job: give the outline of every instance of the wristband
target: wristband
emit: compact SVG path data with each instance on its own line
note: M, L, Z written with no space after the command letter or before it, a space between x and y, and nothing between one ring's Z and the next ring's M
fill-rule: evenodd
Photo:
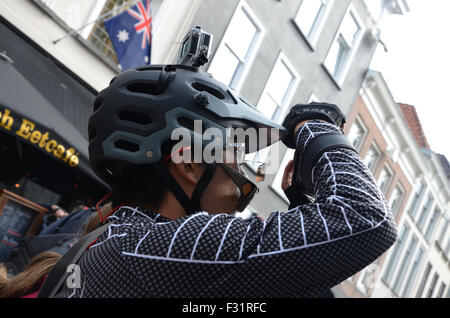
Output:
M308 145L302 155L302 160L300 170L302 183L307 193L314 194L314 186L312 180L312 170L317 161L319 160L323 153L331 149L338 148L345 148L350 149L358 153L348 138L344 135L336 133L327 133L318 136L313 139Z

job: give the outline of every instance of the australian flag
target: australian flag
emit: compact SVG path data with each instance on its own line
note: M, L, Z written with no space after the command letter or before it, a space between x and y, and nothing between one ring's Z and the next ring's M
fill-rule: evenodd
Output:
M113 45L122 70L133 68L141 65L150 64L151 53L152 25L152 20L150 6L150 0L140 0L137 4L120 14L104 21L105 26Z

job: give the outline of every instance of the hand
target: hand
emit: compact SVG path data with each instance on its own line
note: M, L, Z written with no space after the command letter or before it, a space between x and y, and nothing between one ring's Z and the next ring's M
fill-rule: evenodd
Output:
M294 132L294 136L300 128L306 123L312 120L305 120L301 122L295 127ZM325 122L327 121L321 120L319 120Z
M53 205L52 204L51 209L54 213L54 215L57 219L58 220L69 214L57 205Z
M345 123L345 117L337 105L322 103L310 103L308 104L298 104L292 107L283 122L283 126L287 129L287 133L282 140L285 145L289 148L296 149L295 131L307 120L319 119L338 126L342 128Z
M284 191L292 185L292 181L294 166L294 161L292 160L290 160L286 166L284 172L282 180L281 185L282 190Z

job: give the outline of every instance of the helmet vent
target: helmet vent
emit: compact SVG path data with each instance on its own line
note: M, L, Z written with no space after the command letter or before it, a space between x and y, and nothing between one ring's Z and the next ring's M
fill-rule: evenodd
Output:
M153 95L162 95L165 91L167 87L168 86L160 84L142 83L135 83L127 86L127 89L132 92Z
M142 125L147 125L151 123L152 121L151 117L148 114L134 111L125 110L121 110L118 114L119 118L122 120L131 122L136 123Z
M219 91L216 89L206 85L199 83L192 83L192 87L198 91L202 92L205 91L216 97L221 100L224 100L225 98L224 94L223 94Z
M123 140L118 140L114 142L115 147L121 149L131 152L135 152L139 151L139 145L135 143Z

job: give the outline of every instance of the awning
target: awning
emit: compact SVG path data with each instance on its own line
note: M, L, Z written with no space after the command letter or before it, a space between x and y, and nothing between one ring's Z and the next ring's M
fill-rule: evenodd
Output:
M15 69L13 65L0 59L0 131L8 133L40 150L55 160L62 162L70 169L79 169L95 181L106 190L110 188L102 180L97 177L89 165L88 142L74 126L64 117Z

